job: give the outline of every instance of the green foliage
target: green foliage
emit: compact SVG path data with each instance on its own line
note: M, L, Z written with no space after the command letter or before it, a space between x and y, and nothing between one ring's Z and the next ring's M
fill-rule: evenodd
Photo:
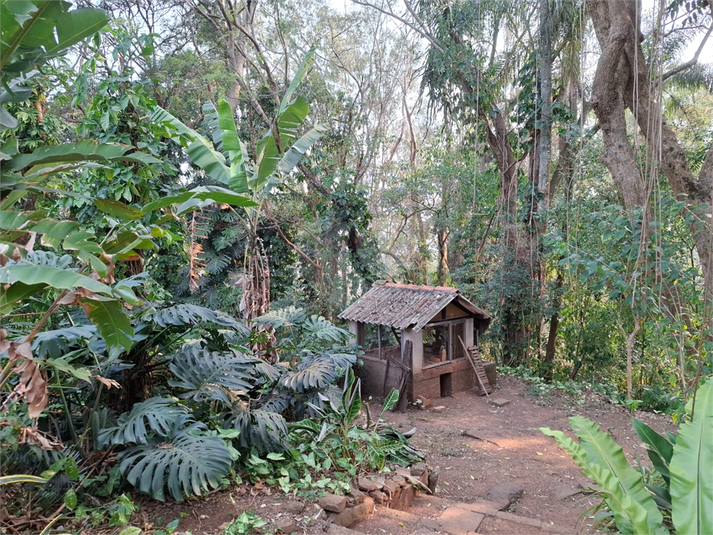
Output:
M345 379L343 388L337 402L329 397L320 395L320 399L324 402L321 407L310 405L315 414L316 418L301 421L291 425L290 430L295 442L299 444L298 450L303 461L313 468L328 469L333 465L354 477L361 470L382 470L387 462L408 465L423 458L409 446L407 438L390 426L383 423L381 417L374 423L368 417L365 425L357 425L356 421L362 408L360 382L350 369ZM398 399L398 392L394 389L389 394L384 403L382 413L394 406Z
M695 396L696 404L689 421L681 424L674 443L658 434L638 420L634 420L635 430L647 445L649 456L655 468L670 486L670 496L667 488L644 485L641 475L628 465L622 451L607 434L601 432L593 422L581 417L570 417L570 423L580 441L579 445L560 432L541 427L542 432L557 439L558 443L570 453L586 475L596 482L622 533L668 533L658 508L670 508L672 517L677 533L709 533L713 527L713 519L710 514L713 503L713 485L707 475L713 453L713 444L708 423L713 405L713 383L709 380L700 386Z
M601 432L593 422L581 417L571 417L570 422L580 441L579 445L567 437L562 432L541 428L542 432L557 439L558 443L570 453L586 475L595 481L604 495L604 499L614 515L618 528L625 534L667 533L662 524L663 518L651 496L644 487L641 474L629 466L620 447L615 444L609 436Z
M221 479L227 474L231 466L231 455L221 438L198 435L206 430L205 424L195 421L186 408L175 404L175 400L162 398L151 398L146 401L135 405L130 412L120 416L117 426L103 430L100 436L100 443L129 446L119 454L119 469L128 482L159 500L164 500L166 486L173 499L180 501L184 498L218 487Z
M713 464L713 438L711 434L711 422L713 418L713 379L709 379L699 387L691 403L691 420L680 425L670 462L670 489L672 501L672 518L678 533L689 533L701 535L713 531L713 480L710 476L710 468Z
M254 533L256 532L254 531L268 524L250 509L242 512L238 517L233 520L222 530L221 535L248 535Z
M180 396L184 399L190 399L196 402L211 401L218 401L228 406L237 398L246 398L248 392L259 384L257 369L257 364L264 362L259 359L246 358L233 352L220 353L215 351L211 352L206 349L196 345L186 345L182 350L170 357L169 369L180 381L169 380L169 385L184 391Z
M20 1L4 0L0 5L2 52L0 56L0 70L2 74L0 96L2 102L27 100L32 91L28 86L28 82L39 73L37 69L53 58L63 54L71 46L94 34L106 25L108 21L107 15L103 10L91 8L78 9L70 11L71 3L48 0ZM0 111L0 129L17 127L17 120L3 107Z

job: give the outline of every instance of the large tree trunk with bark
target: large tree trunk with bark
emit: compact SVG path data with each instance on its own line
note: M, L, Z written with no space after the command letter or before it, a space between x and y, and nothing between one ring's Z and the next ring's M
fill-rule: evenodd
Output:
M674 132L665 122L662 116L662 104L651 92L650 68L643 53L639 38L640 10L635 3L618 0L589 0L587 4L602 52L597 69L593 88L592 105L601 127L605 145L604 161L621 191L626 209L641 207L648 212L647 188L636 162L635 151L627 136L625 110L631 110L655 161L665 175L674 193L685 203L688 226L697 250L705 283L705 298L710 308L713 296L713 146L708 154L698 176L694 176L684 151Z

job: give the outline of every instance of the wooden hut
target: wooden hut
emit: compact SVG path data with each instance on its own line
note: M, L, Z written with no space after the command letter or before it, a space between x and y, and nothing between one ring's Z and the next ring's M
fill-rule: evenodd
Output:
M466 299L456 288L409 285L378 281L368 291L341 313L339 318L349 321L349 329L356 337L353 342L366 350L363 368L357 368L357 373L362 379L362 395L382 396L394 387L406 392L406 398L413 403L418 397L429 399L446 396L475 387L481 389L463 346L477 348L479 336L488 328L491 320L489 315ZM486 363L484 367L491 384L495 384L495 363Z

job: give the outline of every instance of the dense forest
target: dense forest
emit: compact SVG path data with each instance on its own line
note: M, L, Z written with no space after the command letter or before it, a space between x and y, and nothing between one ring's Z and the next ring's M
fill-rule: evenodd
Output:
M187 498L229 484L241 475L288 490L308 488L315 481L339 493L359 471L418 460L406 437L377 416L363 429L351 425L361 405L353 371L360 356L338 314L379 280L456 288L493 318L480 342L483 355L508 372L552 382L587 383L625 406L670 414L684 423L698 388L713 372L713 63L713 2L709 0L646 2L607 0L455 0L352 0L340 4L315 0L2 0L0 183L0 363L2 528L34 533L65 517L80 525L126 524L133 508L127 494L133 487L160 500Z

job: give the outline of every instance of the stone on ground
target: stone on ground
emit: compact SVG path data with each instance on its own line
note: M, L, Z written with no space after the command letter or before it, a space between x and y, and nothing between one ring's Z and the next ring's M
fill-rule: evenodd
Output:
M503 407L510 404L510 400L502 398L491 399L491 404L497 407Z
M292 518L286 517L282 517L275 520L275 525L277 532L283 534L287 535L296 532L298 528Z
M340 496L328 493L321 498L318 503L324 510L332 512L339 513L343 511L346 507L347 503L347 496Z
M357 481L357 485L360 490L366 492L377 490L380 488L375 482L370 479L366 477L360 476Z
M582 487L580 485L579 487L570 485L563 484L555 488L554 494L557 500L562 500L580 493L582 491Z
M496 503L501 511L505 510L522 496L524 490L523 487L513 483L507 482L501 482L490 489L486 498L489 501Z

